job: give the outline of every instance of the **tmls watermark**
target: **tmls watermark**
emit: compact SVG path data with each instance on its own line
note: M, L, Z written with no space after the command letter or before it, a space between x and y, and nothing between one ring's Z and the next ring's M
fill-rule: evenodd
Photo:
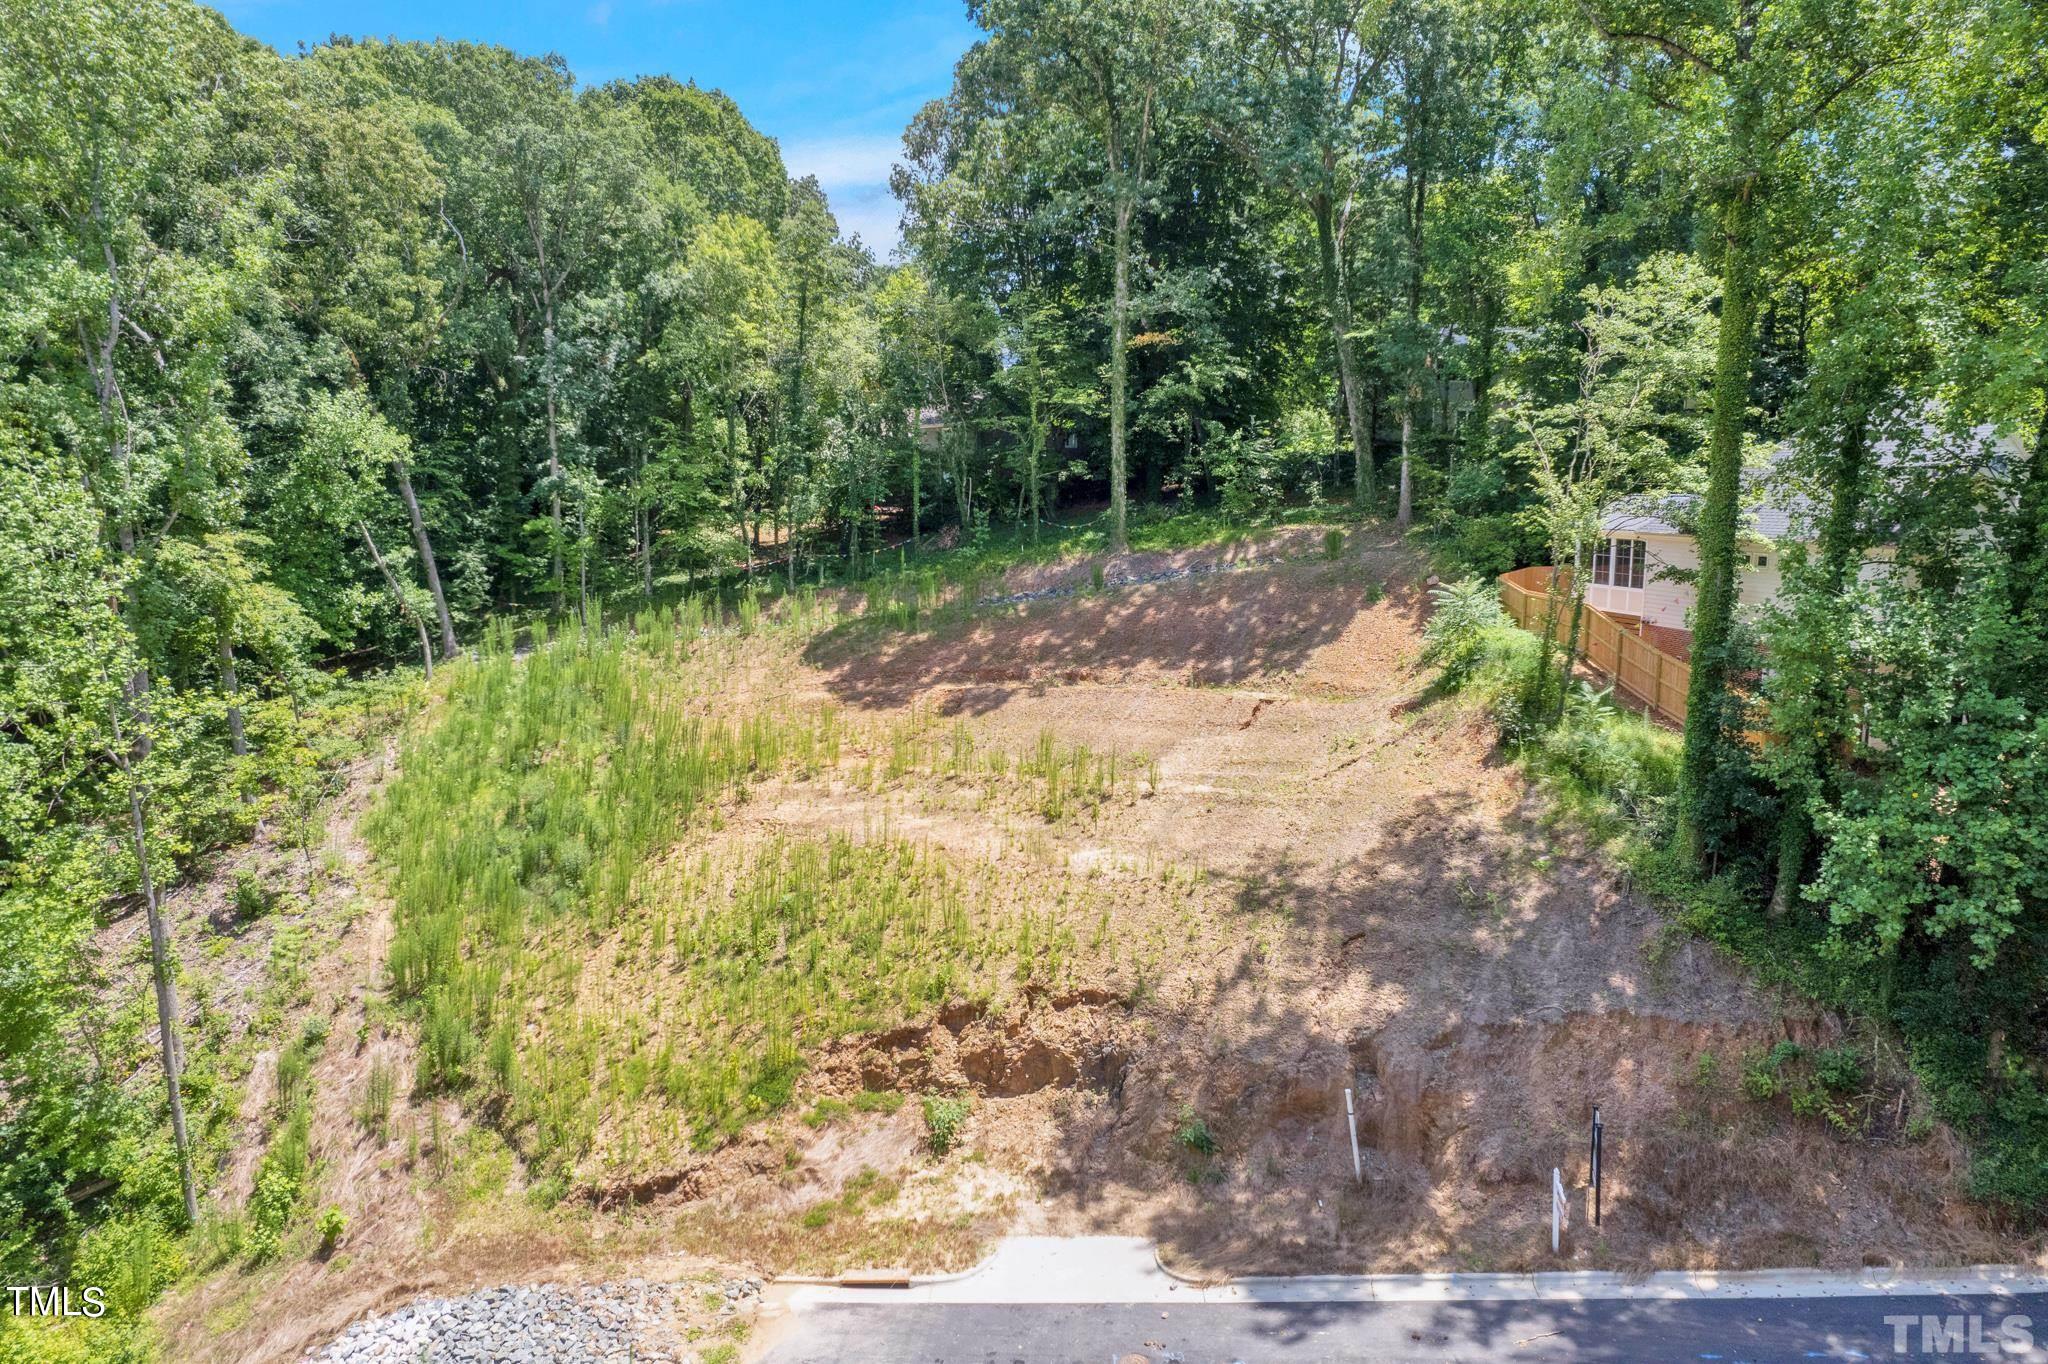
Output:
M2016 1314L1993 1317L1981 1314L1893 1314L1882 1319L1893 1331L1892 1345L1894 1352L1924 1355L1970 1355L1993 1358L2003 1355L2025 1355L2034 1348L2033 1322L2029 1316Z

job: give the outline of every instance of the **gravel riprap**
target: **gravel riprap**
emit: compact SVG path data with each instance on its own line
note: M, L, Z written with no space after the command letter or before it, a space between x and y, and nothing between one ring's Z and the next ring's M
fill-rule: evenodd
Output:
M670 1284L631 1280L616 1284L573 1287L549 1284L494 1288L455 1298L420 1300L390 1314L354 1323L334 1342L305 1356L308 1364L687 1364L696 1356L680 1343L672 1324L680 1306L713 1291L723 1297L719 1315L734 1315L758 1305L762 1281L742 1278L713 1289L703 1284Z

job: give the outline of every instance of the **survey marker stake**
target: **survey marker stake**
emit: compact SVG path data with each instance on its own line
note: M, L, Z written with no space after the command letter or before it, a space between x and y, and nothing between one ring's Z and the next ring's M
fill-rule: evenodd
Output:
M1362 1169L1352 1089L1348 1086L1345 1091L1345 1103L1355 1183L1362 1183Z

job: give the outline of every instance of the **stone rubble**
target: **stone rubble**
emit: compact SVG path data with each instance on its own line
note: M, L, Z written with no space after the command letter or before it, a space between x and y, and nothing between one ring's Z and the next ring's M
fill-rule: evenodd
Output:
M305 1356L305 1364L692 1364L697 1355L684 1347L672 1325L680 1308L716 1292L721 1318L757 1309L764 1284L758 1279L744 1277L718 1285L652 1283L637 1279L597 1286L530 1285L493 1288L455 1298L422 1299L390 1314L356 1322L332 1343Z
M1134 575L1106 577L1102 590L1130 587L1202 577L1214 574L1264 568L1317 556L1311 552L1289 555L1273 555ZM995 607L1024 604L1081 595L1092 590L1091 584L1083 583L1051 587L1035 591L977 598L976 607Z

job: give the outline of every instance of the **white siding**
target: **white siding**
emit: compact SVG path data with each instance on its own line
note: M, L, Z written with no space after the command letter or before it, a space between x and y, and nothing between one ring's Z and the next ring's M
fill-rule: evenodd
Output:
M1692 540L1679 536L1645 535L1648 558L1645 579L1643 618L1646 623L1678 629L1690 629L1688 615L1694 599L1694 587L1690 581L1678 582L1664 576L1664 570L1673 568L1688 571L1697 569L1697 556Z
M1760 605L1774 599L1782 589L1781 559L1777 549L1753 543L1738 543L1738 571L1739 601L1745 605ZM1757 562L1760 558L1765 562L1760 566Z
M1694 540L1683 536L1643 535L1649 550L1642 616L1646 623L1681 629L1692 628L1688 616L1697 596L1693 581L1674 581L1660 575L1660 569L1672 568L1689 572L1697 571L1698 559ZM1782 589L1781 557L1777 549L1757 542L1738 542L1738 601L1750 607L1773 600Z

